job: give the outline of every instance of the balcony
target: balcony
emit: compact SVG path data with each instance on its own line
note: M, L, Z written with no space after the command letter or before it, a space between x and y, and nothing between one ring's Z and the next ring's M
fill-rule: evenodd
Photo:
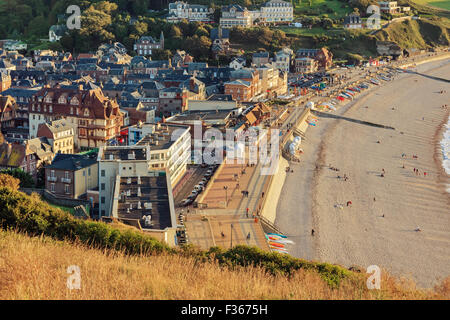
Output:
M64 183L69 183L70 184L71 183L71 179L69 178L61 178L61 182Z
M56 182L57 181L57 177L55 176L47 176L47 180L49 181Z

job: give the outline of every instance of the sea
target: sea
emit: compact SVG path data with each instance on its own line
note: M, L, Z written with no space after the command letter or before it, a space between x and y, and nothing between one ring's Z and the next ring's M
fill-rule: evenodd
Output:
M450 116L447 123L445 126L446 127L445 131L443 135L443 138L440 143L443 156L443 167L445 171L449 176L450 174ZM448 185L447 188L447 192L449 192L450 194L450 185Z

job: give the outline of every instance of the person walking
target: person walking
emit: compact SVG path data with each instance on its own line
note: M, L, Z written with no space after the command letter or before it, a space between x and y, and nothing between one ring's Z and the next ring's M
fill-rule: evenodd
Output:
M247 206L246 211L246 216L248 219L248 215L249 209Z
M311 235L314 236L315 230L313 229L312 228Z

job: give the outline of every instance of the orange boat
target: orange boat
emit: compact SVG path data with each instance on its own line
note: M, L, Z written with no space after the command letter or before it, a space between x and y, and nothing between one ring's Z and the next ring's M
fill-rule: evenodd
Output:
M269 245L281 248L284 248L284 245L279 243L271 242L269 242Z

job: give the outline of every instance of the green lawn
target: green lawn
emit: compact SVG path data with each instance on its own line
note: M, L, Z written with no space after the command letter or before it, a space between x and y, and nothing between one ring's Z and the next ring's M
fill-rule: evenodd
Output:
M74 211L75 212L73 207L68 207L56 205L52 203L47 201L47 203L53 207L58 208L64 211L68 212L73 215L74 215ZM42 200L45 201L45 199Z
M326 29L319 27L314 27L310 29L308 28L301 28L289 27L281 26L277 28L288 34L294 34L297 36L303 36L310 37L316 35L320 36L321 35L326 35L330 37L332 37L342 35L345 33L344 29L339 28L339 29L334 28L326 30Z
M450 0L413 0L413 2L424 5L428 5L436 7L443 9L450 10Z
M312 15L323 14L327 14L331 18L338 18L344 16L353 11L352 7L347 3L342 2L337 0L293 0L294 8L294 13L298 15L301 14Z

